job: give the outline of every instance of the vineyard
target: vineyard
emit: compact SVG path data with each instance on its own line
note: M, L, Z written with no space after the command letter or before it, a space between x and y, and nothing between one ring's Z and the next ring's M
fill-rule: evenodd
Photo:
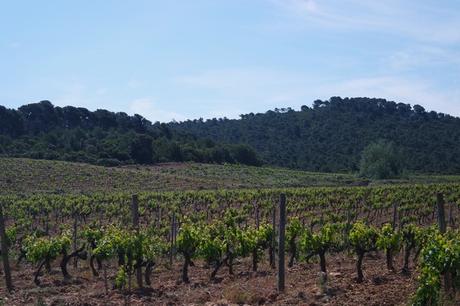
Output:
M60 193L71 194L83 193L142 192L148 191L153 192L163 191L256 188L277 188L323 186L352 186L370 184L393 184L460 183L460 176L432 175L411 175L403 179L387 181L379 181L369 182L350 174L320 173L278 168L245 166L241 165L229 165L186 163L169 163L150 166L142 166L136 165L111 168L80 163L19 158L0 158L0 194Z
M173 192L146 192L133 195L126 193L96 193L88 195L10 195L1 197L5 227L5 233L2 256L10 262L13 291L8 295L6 285L0 283L4 304L29 304L39 300L46 304L104 304L108 299L112 304L135 303L195 303L216 302L222 299L235 303L269 303L364 304L372 305L413 303L417 305L434 305L442 300L455 301L460 279L460 239L458 228L460 205L460 186L456 184L365 187L333 187ZM280 292L277 288L277 275L284 253L286 257L286 288ZM371 287L380 292L382 301L360 300L360 290ZM280 210L280 193L287 199L285 225ZM399 285L400 295L385 294L385 288ZM0 276L8 274L3 268Z
M19 193L62 193L119 192L162 191L180 190L254 188L274 188L316 186L334 186L359 183L363 181L350 174L317 173L277 168L243 166L245 165L221 165L190 163L170 163L151 166L127 166L111 168L80 163L16 158L0 158L0 194ZM460 182L460 177L441 176L432 178L437 182Z

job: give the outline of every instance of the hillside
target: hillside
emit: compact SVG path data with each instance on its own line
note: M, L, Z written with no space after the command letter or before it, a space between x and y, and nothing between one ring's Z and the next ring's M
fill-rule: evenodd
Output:
M62 108L53 106L48 100L19 107L17 110L0 106L0 156L17 157L25 157L39 159L74 161L109 166L115 166L123 164L150 164L162 162L177 162L190 161L210 163L236 163L252 165L259 165L260 161L253 150L247 146L237 144L229 145L198 138L187 132L172 131L167 125L158 122L152 123L140 115L129 116L125 113L116 113L105 110L90 111L84 108L68 106Z
M192 133L198 137L209 138L215 141L238 144L246 144L254 148L266 163L277 166L325 172L354 172L358 170L361 154L364 148L371 143L381 140L391 141L403 152L406 169L411 172L432 173L460 173L460 119L440 113L426 111L422 106L397 103L380 99L334 97L326 101L316 100L312 107L303 106L299 112L292 109L277 109L264 113L241 115L241 119L235 120L224 119L196 120L179 123L170 123L169 127L176 131L186 131Z
M259 167L227 164L223 165L191 163L168 163L156 165L132 165L117 167L106 167L74 162L38 160L21 158L0 158L0 194L54 193L126 192L191 190L208 189L271 188L279 188L317 186L350 186L367 184L367 182L349 174L315 173L281 168ZM372 184L429 183L460 183L460 176L431 176L415 175L398 180L369 182Z
M155 164L169 162L190 162L220 164L266 165L317 172L338 173L354 173L358 171L362 152L369 144L383 140L392 142L401 154L406 169L409 173L460 174L460 119L443 113L428 112L421 106L398 103L381 99L334 97L326 101L316 100L312 107L302 106L300 112L292 109L277 109L263 113L241 115L241 119L188 120L184 122L152 123L140 115L129 116L124 113L115 113L105 110L90 111L84 108L68 107L55 107L48 101L25 105L16 110L0 107L0 156L81 162L105 166L114 166L134 164Z
M242 188L270 188L310 186L334 186L352 184L358 184L359 180L350 175L314 173L284 169L238 165L221 165L190 163L170 163L151 166L141 166L137 165L118 167L106 167L80 163L57 161L38 160L19 158L0 158L0 193L19 193L50 192L67 193L156 191L189 190L193 189Z

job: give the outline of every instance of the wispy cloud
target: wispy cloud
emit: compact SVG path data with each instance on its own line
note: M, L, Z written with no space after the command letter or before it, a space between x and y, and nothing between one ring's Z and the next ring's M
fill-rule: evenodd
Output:
M382 36L382 46L373 52L379 57L368 57L366 62L360 65L364 68L359 72L355 69L349 69L350 73L346 76L339 77L334 80L322 78L313 86L309 85L308 93L303 93L304 96L316 96L325 99L333 95L380 97L407 103L424 105L429 109L460 115L460 89L455 89L460 81L456 76L460 75L460 30L460 6L451 4L447 10L438 1L403 1L395 0L379 1L357 0L270 0L282 13L276 21L277 27L282 30L302 31L309 35L313 33L336 34L331 37L349 37L349 43L361 44L364 51L367 47L359 40L361 34L370 34L376 37ZM386 40L391 45L384 45ZM298 87L293 90L302 91Z
M235 105L244 105L246 109L232 112L234 115L243 113L261 111L278 107L298 107L303 104L310 105L316 98L327 99L332 96L355 97L359 96L384 98L399 102L424 105L427 109L446 112L455 115L460 115L460 91L447 91L439 89L432 83L421 78L412 78L394 74L380 76L354 77L338 79L312 78L294 74L266 69L225 69L223 70L207 71L191 76L182 77L177 79L185 86L183 90L192 90L201 89L215 101L226 101L220 105L228 105L229 101L233 101ZM227 107L221 114L231 113Z
M460 52L453 50L430 45L415 45L408 48L396 52L390 55L386 60L384 64L388 64L390 68L398 71L421 67L426 67L445 65L454 65L460 67Z
M330 84L330 86L325 86L319 89L319 95L321 91L340 96L356 97L356 96L384 98L400 102L412 104L419 104L424 106L430 110L440 111L454 115L460 116L460 91L444 91L437 88L428 82L418 79L411 79L394 76L381 76L379 77L358 78L343 81L337 84Z
M187 119L183 115L173 112L168 111L161 108L155 103L153 99L149 98L140 98L134 100L129 103L129 109L132 114L137 114L141 115L151 121L154 122L158 121L163 122L169 122L174 120L181 121Z
M385 32L400 36L405 36L420 41L448 44L455 44L460 42L460 31L456 30L460 27L459 11L445 10L440 9L439 3L427 4L423 5L418 2L390 0L386 1L351 0L346 1L330 0L317 1L313 0L272 0L270 1L291 15L285 20L292 24L292 16L298 18L295 22L296 26L308 28L316 26L339 29L343 31L349 29L355 30Z
M272 0L272 2L276 4L294 12L303 13L305 12L318 13L318 8L317 1L313 0Z
M249 111L262 111L285 105L292 105L305 98L305 89L310 87L314 80L306 78L304 75L297 75L293 73L268 69L256 68L234 68L226 69L203 71L195 74L178 77L175 80L182 91L188 91L200 94L212 105L217 106L222 106L226 109L228 109L227 105L238 105L239 109L228 112L231 114L241 114ZM215 115L220 112L214 112Z

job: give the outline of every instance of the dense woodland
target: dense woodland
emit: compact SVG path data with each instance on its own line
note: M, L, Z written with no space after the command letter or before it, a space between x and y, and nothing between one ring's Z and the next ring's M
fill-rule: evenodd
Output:
M230 143L242 143L252 146L267 164L315 171L336 172L357 172L359 168L362 152L369 145L383 140L394 144L403 155L404 168L412 172L439 173L460 173L460 119L446 114L426 111L422 106L391 102L383 99L333 97L327 101L316 100L311 107L302 106L300 112L290 108L270 110L264 113L241 115L241 119L235 120L224 119L196 120L169 124L175 131L188 131L199 137Z
M125 113L115 113L104 110L99 110L92 112L84 108L69 107L54 107L48 100L37 103L25 105L15 110L0 106L0 156L27 157L41 159L76 161L112 166L133 163L148 164L173 161L177 162L188 161L211 163L237 163L253 165L261 164L254 151L247 146L238 144L228 145L219 144L209 140L200 139L188 133L173 130L164 123L152 123L139 115L129 116Z
M371 144L383 141L390 142L401 153L404 166L409 172L440 173L460 173L460 119L446 114L425 111L422 106L391 102L381 99L334 97L326 101L316 100L311 107L302 106L300 112L289 108L271 110L264 113L241 115L241 119L229 119L191 120L183 122L153 123L139 115L130 116L124 113L115 113L104 110L90 111L84 108L68 107L55 107L48 101L25 105L16 110L0 107L0 155L44 159L55 159L109 165L136 163L147 164L172 161L193 161L209 163L239 163L251 165L265 164L313 171L336 172L358 172L363 150Z

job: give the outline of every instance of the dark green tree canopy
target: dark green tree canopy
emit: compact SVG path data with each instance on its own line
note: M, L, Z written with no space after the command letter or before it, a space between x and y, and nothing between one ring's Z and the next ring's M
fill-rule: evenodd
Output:
M316 100L311 108L302 105L300 112L281 108L261 113L246 115L240 119L206 120L191 120L179 123L170 123L169 126L176 131L187 131L199 137L209 138L215 141L238 144L246 144L255 149L265 162L271 165L315 171L336 172L358 172L360 167L361 153L370 144L379 139L387 139L407 154L407 169L413 172L436 173L460 173L460 119L434 111L428 112L421 106L394 102L383 99L331 97L328 101Z
M25 105L16 110L10 109L0 106L0 155L4 156L27 157L43 159L55 159L93 163L108 166L130 163L150 164L156 162L181 161L192 161L210 163L237 163L260 164L259 158L254 150L246 145L243 158L239 145L225 144L205 138L199 138L185 131L176 131L166 124L157 122L153 124L138 114L130 116L125 113L115 113L105 110L97 110L93 112L86 109L71 106L63 107L55 107L48 101Z
M130 116L125 113L115 113L105 110L92 111L76 107L55 107L48 101L25 105L16 110L0 107L0 155L13 156L88 162L109 165L129 163L145 163L175 161L193 161L209 163L244 163L254 165L263 163L276 166L328 172L359 172L363 149L378 139L386 139L406 153L407 171L446 174L460 173L460 119L441 113L426 110L421 106L395 102L382 99L333 97L328 100L315 100L312 107L302 106L300 112L288 107L279 108L262 113L242 114L240 119L201 119L167 123L152 123L139 115ZM139 142L147 144L144 148Z
M360 175L367 178L374 179L386 179L399 178L402 174L404 170L404 166L403 155L400 150L397 149L393 143L382 140L381 141L368 145L363 151L360 163Z

